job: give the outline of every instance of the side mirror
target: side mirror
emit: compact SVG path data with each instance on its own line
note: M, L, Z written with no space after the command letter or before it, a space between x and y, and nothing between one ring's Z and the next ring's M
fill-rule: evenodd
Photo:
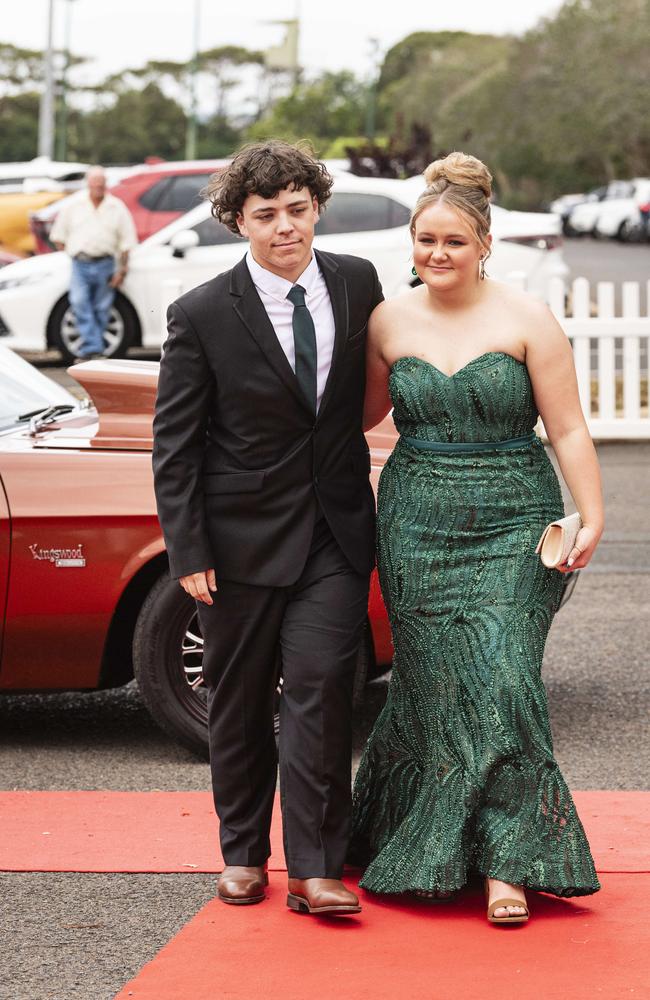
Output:
M197 232L193 230L181 230L173 234L170 240L170 245L172 249L174 257L183 258L187 251L199 245L199 236Z

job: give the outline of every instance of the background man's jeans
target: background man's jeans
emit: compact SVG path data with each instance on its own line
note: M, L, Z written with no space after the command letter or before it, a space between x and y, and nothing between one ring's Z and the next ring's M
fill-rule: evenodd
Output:
M84 356L103 352L104 348L103 334L106 328L114 298L115 290L108 284L115 270L115 263L112 256L94 261L72 260L72 273L69 299L80 335L79 355Z

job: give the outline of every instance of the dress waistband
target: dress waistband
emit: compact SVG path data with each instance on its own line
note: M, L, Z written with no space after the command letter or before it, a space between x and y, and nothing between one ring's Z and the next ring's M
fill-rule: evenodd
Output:
M401 438L405 443L413 447L438 453L475 452L481 452L497 450L511 450L527 446L533 443L537 437L534 431L529 434L515 438L495 441L461 442L431 441L409 437Z

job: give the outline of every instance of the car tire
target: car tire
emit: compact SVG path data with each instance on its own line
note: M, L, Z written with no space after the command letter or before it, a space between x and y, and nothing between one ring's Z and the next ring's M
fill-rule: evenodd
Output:
M134 630L133 649L134 672L143 702L151 715L163 731L205 760L209 757L207 726L207 693L202 681L202 642L195 603L166 572L156 582L142 605ZM366 681L373 662L374 651L370 626L366 621L358 656L354 682L354 701L357 706L363 698ZM278 734L278 716L276 710L275 730Z
M641 242L642 236L642 228L640 224L636 224L629 219L624 219L620 225L616 235L618 240L625 243L637 243Z
M104 357L109 358L124 357L132 345L137 342L139 328L136 313L128 299L118 291L115 296L105 337ZM79 356L77 346L79 337L67 293L54 306L48 324L47 337L48 345L58 349L66 363L72 363Z
M163 574L154 584L143 604L136 623L133 640L133 658L134 672L143 702L154 719L167 734L200 756L208 758L207 725L207 696L202 681L202 640L198 626L195 601L167 574Z

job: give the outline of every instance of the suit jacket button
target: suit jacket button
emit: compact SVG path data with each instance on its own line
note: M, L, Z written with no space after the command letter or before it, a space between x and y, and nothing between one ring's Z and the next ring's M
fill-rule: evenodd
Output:
M314 485L318 485L319 481L318 477L316 474L313 479L313 481Z

